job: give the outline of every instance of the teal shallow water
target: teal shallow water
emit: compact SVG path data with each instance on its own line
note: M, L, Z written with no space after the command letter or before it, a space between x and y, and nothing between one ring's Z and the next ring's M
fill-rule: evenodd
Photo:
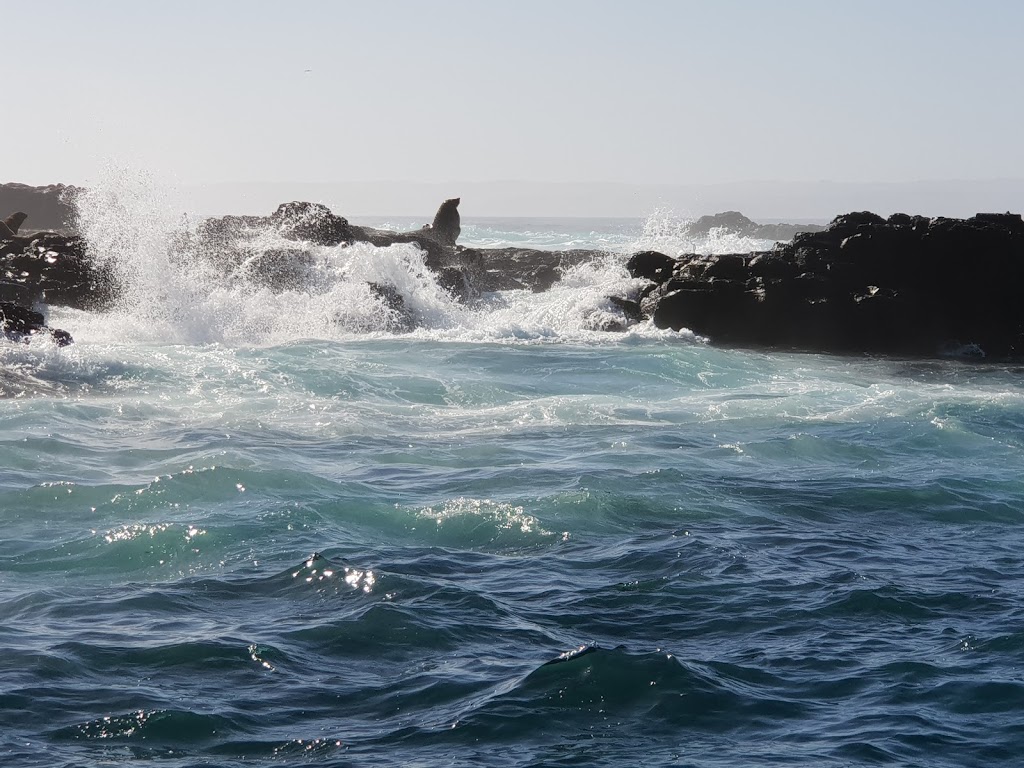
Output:
M497 341L467 333L290 341L265 344L113 342L95 330L95 318L65 317L81 343L69 349L5 347L0 422L0 758L4 765L561 765L1015 765L1024 748L1019 716L1024 706L1023 389L1020 369L731 351L657 334L577 341L514 332Z

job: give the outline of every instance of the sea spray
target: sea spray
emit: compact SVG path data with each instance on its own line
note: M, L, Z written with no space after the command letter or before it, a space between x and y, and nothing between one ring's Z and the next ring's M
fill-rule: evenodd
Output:
M770 248L774 241L742 236L720 227L713 228L708 232L692 233L693 219L679 215L670 208L658 208L644 219L639 234L628 245L629 251L654 250L674 257L691 253L705 254L746 253Z
M246 231L244 243L225 243L219 247L241 249L231 257L203 241L203 225L196 217L183 214L168 202L176 196L155 183L150 175L112 166L78 201L79 226L98 262L111 268L119 287L119 301L113 310L101 315L78 313L68 322L81 341L251 345L279 344L301 339L348 339L388 335L403 329L404 322L370 285L387 286L400 297L417 337L453 340L558 341L602 342L610 330L621 330L629 324L611 297L636 297L641 285L624 270L625 254L636 248L622 241L621 252L569 269L548 293L509 291L488 295L469 305L460 304L442 288L424 262L424 254L414 243L380 247L364 243L324 246L290 240L272 226ZM281 259L298 249L296 277L283 288L259 273L267 255ZM630 328L631 335L649 333L656 338L664 333L646 323ZM567 237L566 246L577 244L575 235Z

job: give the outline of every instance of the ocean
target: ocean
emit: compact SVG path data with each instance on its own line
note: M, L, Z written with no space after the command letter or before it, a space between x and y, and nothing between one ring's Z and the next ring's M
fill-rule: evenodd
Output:
M607 249L606 261L574 268L550 292L493 294L466 308L438 287L413 246L316 248L318 277L307 289L274 293L173 252L182 232L195 225L146 180L116 177L98 185L81 202L81 229L124 286L124 301L104 314L52 307L49 324L69 330L78 343L61 350L45 339L0 345L0 766L119 766L950 766L1020 765L1024 751L1024 368L999 364L833 356L722 348L691 333L637 326L621 334L596 330L614 309L606 297L638 290L623 265L634 250L731 252L768 246L722 233L694 239L685 220L660 210L644 220L464 219L460 244ZM396 334L366 281L394 284L419 323L414 331ZM407 227L424 221L383 218L356 222Z

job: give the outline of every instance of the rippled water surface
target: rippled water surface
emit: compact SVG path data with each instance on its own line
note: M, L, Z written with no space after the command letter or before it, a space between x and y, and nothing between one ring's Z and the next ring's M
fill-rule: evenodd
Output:
M73 352L16 350L41 389L3 401L0 587L1 612L0 753L10 765L129 763L248 765L308 759L333 764L609 765L640 760L654 764L1012 764L1021 750L1020 712L1024 706L1020 466L1024 395L1016 370L723 351L684 341L627 341L606 345L456 343L394 338L350 343L304 342L258 349L80 345Z

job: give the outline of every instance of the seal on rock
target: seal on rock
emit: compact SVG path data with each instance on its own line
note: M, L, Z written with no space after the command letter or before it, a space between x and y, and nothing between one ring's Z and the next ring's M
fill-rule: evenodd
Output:
M438 209L432 224L424 228L429 231L433 238L444 245L454 246L461 232L459 209L460 198L452 198L444 201Z
M28 217L26 213L22 212L15 212L6 218L3 223L10 232L12 236L16 236L20 227ZM0 228L0 234L3 234L3 230Z

